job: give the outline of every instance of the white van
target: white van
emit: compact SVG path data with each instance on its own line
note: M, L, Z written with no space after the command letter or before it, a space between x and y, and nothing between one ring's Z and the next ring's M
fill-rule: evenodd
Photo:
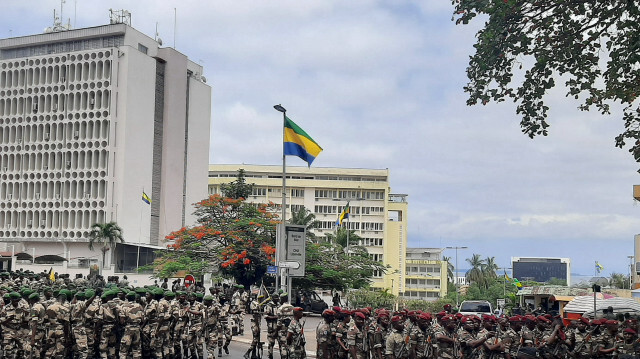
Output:
M467 301L463 301L460 305L459 312L464 315L472 315L482 316L483 314L492 315L493 313L493 309L491 303L487 301L479 300L471 300Z

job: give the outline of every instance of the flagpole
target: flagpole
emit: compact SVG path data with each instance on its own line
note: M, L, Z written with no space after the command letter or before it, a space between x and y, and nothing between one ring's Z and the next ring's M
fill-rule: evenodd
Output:
M281 247L285 240L286 199L286 166L285 143L286 114L286 109L279 104L274 106L276 110L283 113L283 127L282 125L283 134L282 145L283 143L282 160L282 212L281 216L282 220L280 235L276 237L276 265L278 268L276 278L276 289L281 285L284 286L289 283L284 279L283 283L279 283L281 270L279 266L281 259Z

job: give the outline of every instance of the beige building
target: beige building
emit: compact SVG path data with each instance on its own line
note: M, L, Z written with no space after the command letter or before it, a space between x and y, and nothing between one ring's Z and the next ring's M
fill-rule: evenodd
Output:
M315 234L319 236L335 232L337 219L346 204L350 202L351 214L347 225L362 238L362 246L366 247L371 256L390 267L386 274L378 273L374 276L373 288L389 289L395 296L405 291L405 255L407 243L407 220L408 210L407 195L390 193L389 169L370 169L299 167L287 167L287 218L291 217L291 210L297 211L303 206L315 214L320 225ZM220 194L220 185L234 180L240 167L245 170L247 183L255 183L254 193L248 201L265 203L271 201L277 204L282 204L282 167L262 165L209 165L209 194Z
M447 262L442 260L442 253L444 249L438 248L408 248L406 255L405 284L405 289L403 295L404 299L436 300L447 295Z

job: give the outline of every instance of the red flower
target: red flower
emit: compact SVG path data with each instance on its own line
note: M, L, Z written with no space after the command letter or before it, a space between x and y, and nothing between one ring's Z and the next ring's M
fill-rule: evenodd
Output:
M251 262L251 260L247 258L246 260L245 258L243 263L246 265L250 264Z

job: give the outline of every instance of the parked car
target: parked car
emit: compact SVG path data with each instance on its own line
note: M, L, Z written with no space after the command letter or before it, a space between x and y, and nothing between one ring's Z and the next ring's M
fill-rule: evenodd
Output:
M305 312L309 312L313 313L320 314L329 307L327 303L321 298L317 292L313 291L302 291L298 292L295 298L293 298L295 305L303 308Z
M471 300L467 301L463 301L460 305L459 312L464 315L475 315L480 316L484 314L491 315L493 314L493 309L491 303L487 301L481 300Z

